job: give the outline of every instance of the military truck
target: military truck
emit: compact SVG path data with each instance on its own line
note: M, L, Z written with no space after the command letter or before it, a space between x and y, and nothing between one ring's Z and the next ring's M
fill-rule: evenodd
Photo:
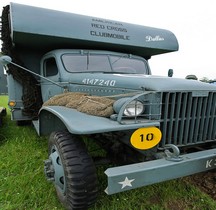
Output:
M59 199L68 209L85 209L92 205L96 202L98 190L97 171L96 164L103 162L109 163L104 172L107 177L107 187L104 191L109 195L140 187L213 169L216 167L216 86L198 81L159 76L152 76L148 61L153 56L178 50L178 42L174 34L168 30L131 24L117 21L80 15L24 5L12 3L3 9L2 16L2 34L1 38L3 42L1 61L7 70L9 97L9 103L12 113L12 119L18 122L31 121L39 135L49 136L48 145L49 154L45 164L45 172L47 179L53 182ZM100 159L92 154L89 142L95 143L105 152Z
M213 80L208 83L215 85L216 85L216 80Z

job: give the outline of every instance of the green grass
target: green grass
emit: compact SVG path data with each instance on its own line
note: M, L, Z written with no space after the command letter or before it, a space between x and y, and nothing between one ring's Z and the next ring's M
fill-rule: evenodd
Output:
M32 126L18 127L15 122L10 121L10 111L7 109L7 115L4 119L4 126L0 128L0 210L52 210L56 209L60 210L64 209L59 202L52 184L46 181L43 170L43 160L47 159L47 138L38 137ZM106 178L103 172L106 168L100 167L98 169L98 177L100 185L100 191L98 201L90 210L177 210L215 210L216 202L207 195L188 183L183 178L165 182L118 194L109 196L102 191L106 188ZM7 96L0 96L0 106L7 107Z

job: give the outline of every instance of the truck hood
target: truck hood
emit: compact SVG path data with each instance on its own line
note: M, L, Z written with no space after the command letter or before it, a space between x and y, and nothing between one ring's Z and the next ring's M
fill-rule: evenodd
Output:
M121 78L125 81L127 80L129 82L133 81L133 83L137 85L140 88L144 88L148 90L161 91L179 91L198 90L216 90L216 86L210 85L210 84L195 80L191 80L178 78L165 77L161 76L143 75L115 75L116 77Z
M169 91L194 91L198 90L207 91L216 91L216 86L210 84L195 80L191 80L178 78L174 78L161 76L129 74L116 74L96 73L88 74L90 73L86 74L81 74L73 75L73 79L69 82L81 84L86 83L84 82L82 81L94 81L92 82L87 82L86 85L93 85L108 86L106 82L107 81L115 81L113 86L111 87L116 88L139 90L162 91L162 92ZM95 81L103 81L105 82L100 83Z

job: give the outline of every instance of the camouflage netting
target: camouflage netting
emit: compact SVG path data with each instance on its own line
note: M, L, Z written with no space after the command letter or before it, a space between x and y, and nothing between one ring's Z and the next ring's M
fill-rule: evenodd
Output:
M22 85L23 89L22 97L24 108L22 111L24 115L26 115L32 118L37 118L38 112L41 107L42 103L42 100L40 88L36 79L33 75L25 71L21 70L17 67L10 64L8 65L9 69L7 73L13 75L13 77L16 81ZM10 8L9 5L5 7L4 8L2 14L1 20L2 24L1 32L2 48L2 53L11 57L14 63L16 63L22 66L25 66L21 60L20 59L18 54L13 46L13 44L10 35L10 31L9 20L8 20Z
M87 95L89 94L84 93L72 92L68 92L70 93L65 93L58 95L55 96L51 98L42 105L45 106L52 106L56 105L61 106L66 106L66 107L75 109L78 111L95 116L108 117L114 113L112 106L115 100L106 97L92 96Z

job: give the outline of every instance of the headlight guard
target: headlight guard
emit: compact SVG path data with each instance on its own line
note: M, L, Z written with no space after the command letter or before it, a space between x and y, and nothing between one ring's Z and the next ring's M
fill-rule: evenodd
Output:
M132 117L141 115L144 111L144 104L138 99L128 98L128 97L126 98L122 98L118 100L114 103L113 108L115 112L120 114L120 112L124 112L122 114L125 116Z

